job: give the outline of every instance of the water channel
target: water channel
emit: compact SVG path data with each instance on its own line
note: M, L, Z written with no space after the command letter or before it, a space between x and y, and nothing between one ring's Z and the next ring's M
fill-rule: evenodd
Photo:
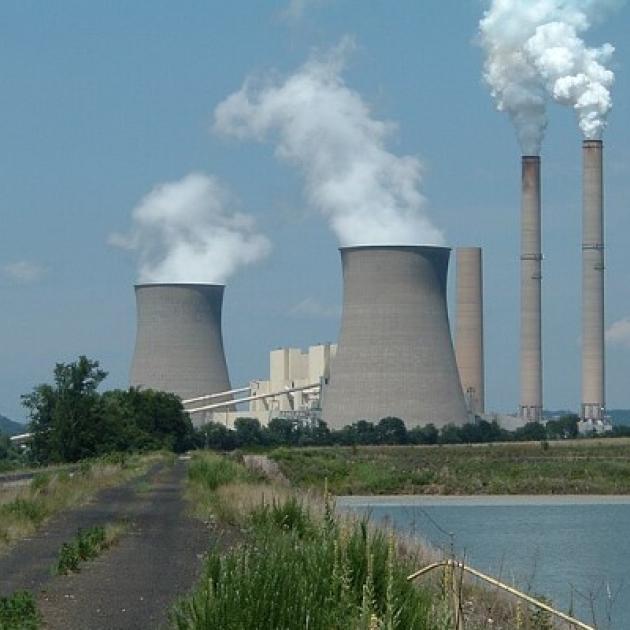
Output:
M474 497L427 497L423 496L359 497L339 497L338 508L369 514L374 522L387 523L401 532L415 536L439 549L448 550L452 540L456 554L477 568L525 590L551 598L555 605L566 611L572 607L574 614L587 623L592 623L594 607L599 629L630 630L630 497L522 496Z

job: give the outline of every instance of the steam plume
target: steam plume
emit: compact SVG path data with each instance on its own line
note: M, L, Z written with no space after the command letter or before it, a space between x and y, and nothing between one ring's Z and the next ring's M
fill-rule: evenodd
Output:
M253 218L245 214L231 212L227 209L233 201L232 196L215 177L199 173L192 173L179 180L158 185L144 197L132 212L133 226L128 235L113 234L109 240L110 244L140 252L139 282L151 282L224 283L240 266L258 261L270 251L270 243L266 237L256 233Z
M589 139L599 139L606 125L606 117L612 106L610 90L614 81L614 73L605 67L615 49L609 43L597 48L588 48L580 36L592 26L594 20L601 19L608 10L622 4L622 0L494 0L480 23L481 41L486 52L485 77L499 110L505 111L510 115L517 132L523 153L537 155L540 150L546 124L546 99L550 97L556 102L575 108L583 135Z
M442 233L423 215L424 199L419 190L422 171L420 160L413 156L396 156L386 148L386 141L396 127L393 123L376 120L360 95L346 86L341 75L349 47L349 41L345 40L326 55L313 55L297 72L283 80L269 80L260 86L249 80L235 93L219 104L215 111L215 130L243 139L250 138L263 141L273 132L278 156L299 167L305 177L305 193L309 202L327 217L342 245L373 244L442 244Z

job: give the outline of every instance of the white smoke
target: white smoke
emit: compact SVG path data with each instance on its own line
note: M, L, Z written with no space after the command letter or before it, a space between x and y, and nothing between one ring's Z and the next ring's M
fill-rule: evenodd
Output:
M605 67L615 49L608 43L599 48L589 48L580 36L597 20L601 19L611 9L622 5L624 0L494 0L480 23L481 42L486 52L485 77L499 110L506 111L515 125L523 153L539 154L546 125L546 101L549 97L558 103L575 108L583 135L589 139L599 139L606 125L607 115L612 106L610 91L615 78L613 72Z
M422 170L420 161L414 156L396 156L386 148L386 141L396 128L394 124L375 119L361 96L346 86L341 75L350 43L346 40L326 55L315 55L286 80L270 80L260 86L247 79L242 88L217 106L215 113L215 130L243 139L250 138L262 141L274 131L278 156L299 167L305 177L305 190L308 201L328 218L342 245L373 244L442 244L442 234L424 214L424 199L420 191Z
M133 226L128 235L113 234L109 240L110 244L139 252L139 282L190 283L223 283L242 265L253 263L265 256L270 250L270 243L266 237L256 233L252 216L227 210L233 202L232 196L215 177L199 173L192 173L179 180L158 185L145 196L132 212Z

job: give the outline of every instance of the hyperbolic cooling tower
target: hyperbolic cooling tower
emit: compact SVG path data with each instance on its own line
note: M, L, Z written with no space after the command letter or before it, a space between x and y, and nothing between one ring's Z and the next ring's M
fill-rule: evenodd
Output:
M203 284L142 284L135 287L137 307L137 337L131 373L131 385L174 393L185 399L231 390L222 339L221 318L224 286ZM212 402L221 402L218 398Z
M541 421L543 405L542 366L541 313L542 254L541 249L541 201L540 156L522 156L521 264L521 391L520 416L527 421Z
M456 360L460 378L468 410L473 414L480 415L484 413L485 402L484 385L483 305L482 251L480 247L461 247L456 249L457 278Z
M445 294L450 249L441 247L399 246L360 246L341 248L344 290L342 322L337 354L332 362L329 383L323 392L323 418L332 428L339 428L362 419L376 421L388 416L400 417L409 427L433 423L437 426L465 423L467 415L451 340Z
M604 338L604 236L603 209L603 143L598 140L584 140L583 145L583 230L582 257L583 261L582 280L582 396L581 415L583 419L602 420L605 414L605 361Z

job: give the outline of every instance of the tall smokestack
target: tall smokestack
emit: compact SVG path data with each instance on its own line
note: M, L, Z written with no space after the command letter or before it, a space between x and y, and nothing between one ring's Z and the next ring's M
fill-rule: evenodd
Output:
M583 217L582 270L582 394L581 418L595 420L602 419L605 414L605 361L604 338L604 234L603 207L603 145L601 140L583 140Z
M174 393L184 399L231 390L223 344L221 320L224 286L207 284L142 284L135 287L137 307L137 337L131 372L131 385ZM218 398L212 402L222 402Z
M462 424L467 418L465 404L457 370L450 332L446 302L446 283L450 250L442 247L397 246L341 247L344 289L343 314L337 354L331 365L330 381L323 394L323 418L332 428L339 428L362 419L376 421L388 416L400 417L408 426Z
M457 273L457 313L456 336L456 359L463 391L469 412L476 415L483 415L485 408L484 376L483 315L483 290L482 251L480 247L461 247L456 249Z
M522 156L522 202L521 225L521 392L520 415L525 421L540 421L542 417L543 402L542 393L541 300L542 259L541 246L541 195L540 156Z

